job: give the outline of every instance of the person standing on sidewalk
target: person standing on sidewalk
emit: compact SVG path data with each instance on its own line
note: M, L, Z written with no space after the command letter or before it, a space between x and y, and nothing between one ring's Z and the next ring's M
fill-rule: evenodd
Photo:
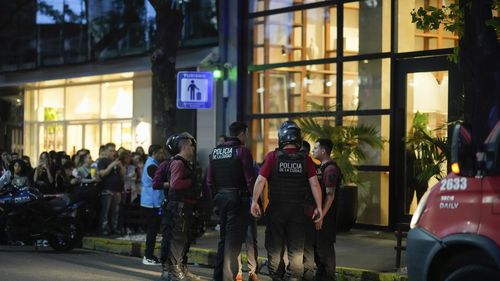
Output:
M163 238L161 248L162 255L161 260L163 268L161 276L162 280L179 281L198 279L195 275L189 273L187 268L183 261L189 249L189 239L195 204L197 203L197 198L200 192L196 188L195 175L193 160L195 156L196 140L188 132L177 134L173 140L174 152L178 152L171 160L169 170L169 186L167 194L167 204L163 211L162 224L161 229Z
M165 154L163 149L160 145L154 144L148 148L148 157L144 166L144 169L141 180L142 185L141 196L141 202L140 204L144 212L147 230L145 254L143 258L142 263L146 265L157 265L161 264L157 257L154 256L154 250L156 242L156 237L160 228L161 218L161 214L159 211L164 199L164 194L163 190L154 190L152 184L152 180L158 167L159 163L165 159Z
M238 256L241 251L241 247L244 240L248 223L249 197L252 192L255 176L253 164L253 158L249 150L245 146L248 136L248 126L241 122L235 121L229 127L230 137L222 144L217 146L212 152L209 157L209 163L207 175L207 187L216 193L214 200L220 223L220 234L216 262L213 276L215 281L235 280L238 273Z
M328 139L318 139L314 145L313 154L315 158L321 161L318 171L318 179L321 186L323 201L323 205L322 209L324 216L322 225L312 224L306 227L306 240L304 248L304 274L303 279L306 281L318 280L316 281L335 281L336 262L334 245L336 238L336 214L338 205L336 200L341 181L341 171L337 164L330 157L333 145L332 141ZM316 274L313 273L316 264Z
M121 193L123 190L125 169L117 157L116 146L114 143L109 143L105 145L105 157L100 159L98 163L98 172L99 176L102 180L100 200L101 202L100 227L100 231L102 235L105 235L118 233L118 223L121 197ZM111 223L108 222L108 213L111 213Z
M268 253L268 264L270 276L273 280L301 280L303 273L303 252L306 220L304 214L305 198L309 186L316 202L313 219L321 226L322 219L321 190L312 159L303 152L299 151L302 143L301 130L293 121L285 121L278 130L279 148L267 154L254 187L251 211L255 217L261 216L261 210L257 201L262 193L265 184L269 179L269 204L266 210L267 221L265 247ZM289 263L283 277L278 271L279 265L283 258L283 249L285 242L287 246Z

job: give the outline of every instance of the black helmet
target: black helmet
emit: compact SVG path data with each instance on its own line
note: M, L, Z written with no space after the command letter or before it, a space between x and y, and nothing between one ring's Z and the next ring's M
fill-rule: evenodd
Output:
M171 155L175 155L179 153L181 148L180 149L179 142L182 140L188 139L192 141L193 145L196 145L196 141L194 137L190 134L186 132L181 132L183 133L175 134L172 135L167 139L166 144L167 150Z
M300 148L302 144L302 141L301 130L295 122L291 121L285 121L280 127L278 133L279 144L279 148L283 148L285 145L289 144L293 144Z

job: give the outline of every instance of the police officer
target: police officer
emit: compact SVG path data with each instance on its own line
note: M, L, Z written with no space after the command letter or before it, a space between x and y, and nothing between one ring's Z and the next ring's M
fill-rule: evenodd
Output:
M321 189L316 175L316 171L312 159L299 149L302 143L301 130L293 121L285 121L278 130L279 148L267 154L255 184L251 210L252 214L257 217L261 215L261 210L257 201L267 181L269 182L269 204L266 210L267 221L265 246L268 253L268 264L270 276L274 280L301 280L303 273L303 256L305 219L304 212L307 191L310 187L316 203L313 218L316 223L321 224L322 219L321 196ZM283 258L282 250L285 242L287 246L289 263L283 276L278 272L278 267Z
M171 159L168 171L169 175L169 182L167 194L167 203L163 213L162 224L162 234L163 236L161 248L162 254L161 261L163 266L162 275L162 280L179 281L198 279L193 274L189 273L187 267L183 261L189 249L189 241L191 225L193 218L194 207L197 201L198 189L196 191L194 166L192 161L195 155L196 142L193 136L186 132L176 135L172 140L171 146L168 150L177 154Z
M335 275L336 263L334 246L336 235L336 230L337 194L340 187L341 179L341 172L339 167L330 157L333 145L332 140L319 138L314 145L313 153L314 157L322 162L318 168L318 177L322 191L323 204L322 209L324 217L321 225L318 223L306 227L306 241L304 249L304 280L308 281L312 280L323 281L335 281ZM315 264L317 268L315 276L314 270Z
M249 197L252 192L253 186L255 179L254 172L253 159L251 153L245 146L248 136L248 126L241 122L233 122L229 127L230 137L227 138L225 142L217 146L212 152L209 157L209 165L207 175L207 185L215 194L215 204L220 220L220 235L216 263L213 276L215 281L230 280L235 280L238 270L238 256L245 238L246 230L248 223Z

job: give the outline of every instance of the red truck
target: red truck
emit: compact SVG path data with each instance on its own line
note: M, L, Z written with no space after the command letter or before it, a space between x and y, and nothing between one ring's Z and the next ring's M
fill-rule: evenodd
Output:
M481 152L474 151L469 131L463 125L457 125L453 128L451 154L451 173L434 186L428 190L419 203L411 221L407 242L407 256L408 276L410 281L440 280L447 281L500 281L500 120L489 135L484 144Z

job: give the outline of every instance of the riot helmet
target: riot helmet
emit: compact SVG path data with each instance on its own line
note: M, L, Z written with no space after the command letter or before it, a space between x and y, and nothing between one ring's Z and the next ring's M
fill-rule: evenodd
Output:
M192 144L196 147L196 141L194 137L190 134L186 132L181 132L183 133L175 134L172 135L167 139L166 144L167 150L171 155L175 155L179 153L181 149L180 145L180 141L185 140L191 140Z
M280 148L282 148L288 144L292 144L300 148L302 144L302 141L301 130L295 122L289 120L284 122L283 122L278 131L279 147Z

